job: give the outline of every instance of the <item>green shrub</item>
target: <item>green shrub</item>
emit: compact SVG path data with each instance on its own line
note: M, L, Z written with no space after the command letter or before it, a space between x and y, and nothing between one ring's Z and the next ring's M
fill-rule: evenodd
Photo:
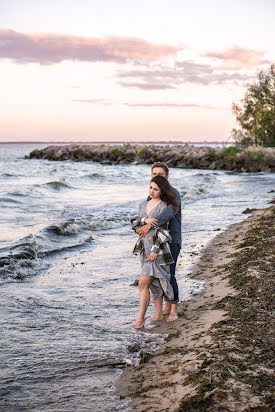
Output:
M113 156L114 156L118 153L119 149L118 148L114 148L110 150L110 155Z
M142 148L137 154L137 156L142 157L140 156L144 156L143 155L146 151L147 150L146 147Z
M254 151L247 151L247 155L252 159L256 161L258 161L262 159L264 154L262 150L256 150Z
M125 150L129 150L131 148L131 144L127 144L129 143L125 144L124 143L123 148Z
M213 149L212 148L210 149L209 150L207 154L207 157L211 160L216 160L218 157L217 152Z
M237 153L241 152L241 148L238 146L228 146L230 147L223 148L222 153L223 157L228 156L232 158L234 158L235 157Z

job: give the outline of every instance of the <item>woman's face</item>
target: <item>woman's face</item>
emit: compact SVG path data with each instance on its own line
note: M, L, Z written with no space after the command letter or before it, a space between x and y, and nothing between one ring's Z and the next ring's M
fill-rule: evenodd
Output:
M149 195L151 198L152 199L156 199L160 198L161 191L159 187L155 182L151 182L150 184L149 191Z

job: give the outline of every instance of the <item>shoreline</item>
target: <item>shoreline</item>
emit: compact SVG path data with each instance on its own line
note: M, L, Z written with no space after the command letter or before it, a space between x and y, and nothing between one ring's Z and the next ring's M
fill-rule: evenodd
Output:
M61 145L65 144L76 145L98 145L113 144L117 145L132 144L146 144L151 145L149 144L155 145L162 144L171 145L178 144L182 145L186 144L194 144L192 145L201 144L206 145L213 144L226 145L230 144L226 141L191 141L187 140L183 141L178 140L156 141L145 140L119 141L106 140L104 141L6 141L0 142L0 145L5 144L31 144L29 145L38 144L43 144L50 145L48 144Z
M132 397L132 409L139 412L152 411L231 411L272 410L272 404L272 332L271 326L272 318L271 290L272 262L274 251L274 237L275 205L265 209L255 210L249 218L239 223L231 225L223 232L217 235L205 248L199 261L193 269L191 276L205 281L204 290L191 300L179 304L179 319L173 324L162 321L154 329L155 333L169 334L166 343L152 355L143 355L141 364L137 367L127 365L116 384L117 392L121 398Z

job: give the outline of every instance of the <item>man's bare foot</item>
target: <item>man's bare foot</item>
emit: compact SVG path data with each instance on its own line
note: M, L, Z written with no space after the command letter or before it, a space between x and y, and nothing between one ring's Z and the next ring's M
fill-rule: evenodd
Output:
M158 315L154 314L150 319L149 317L149 321L159 321L163 320L163 315Z
M135 325L134 328L136 329L140 329L144 327L145 321L146 320L137 320Z
M169 318L168 316L167 322L172 322L178 319L178 314L176 313L170 313Z

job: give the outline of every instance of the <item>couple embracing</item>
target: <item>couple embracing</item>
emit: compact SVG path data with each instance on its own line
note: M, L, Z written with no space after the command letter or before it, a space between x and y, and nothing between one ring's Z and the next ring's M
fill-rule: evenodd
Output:
M139 207L138 216L131 220L132 227L139 236L139 238L134 248L133 253L140 256L141 264L141 275L139 279L139 312L136 321L135 328L139 329L143 327L145 322L145 316L150 300L150 290L154 300L154 308L155 312L153 316L150 320L155 321L162 320L164 314L168 314L167 322L175 321L178 317L177 309L178 297L178 287L175 275L176 264L181 246L181 202L179 192L169 184L168 180L169 174L169 170L165 163L159 162L153 164L151 169L152 177L149 189L149 195L147 199L141 203ZM166 302L163 309L163 297Z

